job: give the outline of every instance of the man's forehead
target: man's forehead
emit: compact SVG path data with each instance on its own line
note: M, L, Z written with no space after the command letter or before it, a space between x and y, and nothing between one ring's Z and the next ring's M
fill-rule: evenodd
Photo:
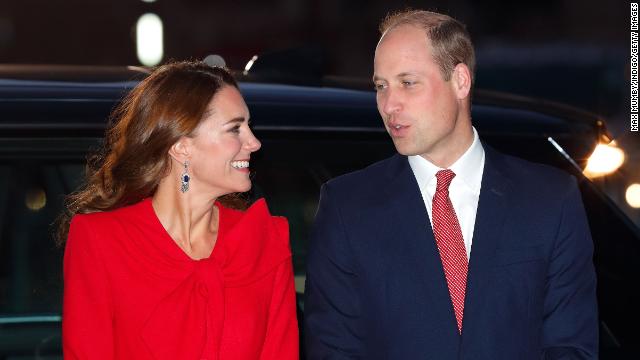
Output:
M397 33L393 34L388 34L378 45L375 51L374 57L374 61L378 60L378 58L387 58L398 59L402 58L411 59L413 58L422 59L426 56L431 56L431 42L425 37L427 36L412 34Z
M430 42L426 37L422 29L416 29L420 32L414 32L408 36L401 33L388 33L389 38L384 39L390 43L381 43L376 50L374 58L374 67L373 82L378 81L389 80L393 78L399 79L411 76L420 76L426 74L428 65L433 63L433 59Z
M425 30L417 25L409 24L402 24L391 28L384 32L379 39L378 46L387 40L391 39L396 40L399 38L405 40L409 40L423 42L430 44L430 39Z
M404 26L404 29L400 28L393 29L391 33L386 33L381 39L376 48L374 55L374 63L380 58L405 58L409 59L413 58L422 59L426 56L432 56L431 42L427 37L423 30L419 28Z

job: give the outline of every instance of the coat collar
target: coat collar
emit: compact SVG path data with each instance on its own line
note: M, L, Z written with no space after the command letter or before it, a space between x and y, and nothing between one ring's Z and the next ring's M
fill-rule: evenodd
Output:
M475 320L482 308L487 296L487 284L490 280L494 263L496 248L503 234L503 229L507 212L513 195L514 186L507 173L505 173L504 156L485 144L483 144L485 149L485 166L481 185L481 189L474 229L465 301L465 307L463 325L463 345L465 338L471 338L480 336L483 329L479 328Z
M435 309L429 313L436 317L431 320L436 322L439 329L450 329L450 339L457 339L457 325L437 247L435 241L430 220L415 177L409 164L406 156L396 155L390 159L386 172L387 184L384 190L385 202L388 206L387 211L395 224L392 235L396 241L402 241L404 246L408 247L412 256L406 261L413 261L412 268L416 269L423 281L416 286L423 286L423 290L416 289L417 292L428 297L425 302Z

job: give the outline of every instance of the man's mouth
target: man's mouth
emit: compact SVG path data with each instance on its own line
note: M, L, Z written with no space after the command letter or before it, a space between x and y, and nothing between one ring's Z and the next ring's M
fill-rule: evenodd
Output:
M405 135L407 130L409 126L407 126L395 123L389 123L388 126L389 132L391 136L396 137L401 137Z
M407 126L401 124L393 120L392 120L388 122L387 125L390 129L393 129L398 130L402 128L407 127Z

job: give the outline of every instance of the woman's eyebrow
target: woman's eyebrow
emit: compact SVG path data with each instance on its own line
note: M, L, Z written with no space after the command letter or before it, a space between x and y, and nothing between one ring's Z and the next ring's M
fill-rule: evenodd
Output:
M224 125L226 125L232 123L241 123L245 121L245 118L241 117L238 117L234 118L225 122Z

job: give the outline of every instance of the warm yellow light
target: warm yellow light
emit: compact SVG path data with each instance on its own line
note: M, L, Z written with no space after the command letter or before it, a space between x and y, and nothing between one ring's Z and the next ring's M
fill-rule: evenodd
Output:
M615 141L608 144L598 144L588 160L587 165L584 171L584 175L591 178L605 175L613 173L615 171L623 164L625 157L624 151L616 146Z
M631 207L636 208L640 208L640 184L634 183L629 186L626 191L625 197L627 202Z
M42 209L46 204L46 194L43 189L39 188L30 188L26 193L25 200L25 204L27 208L33 211L38 211Z

